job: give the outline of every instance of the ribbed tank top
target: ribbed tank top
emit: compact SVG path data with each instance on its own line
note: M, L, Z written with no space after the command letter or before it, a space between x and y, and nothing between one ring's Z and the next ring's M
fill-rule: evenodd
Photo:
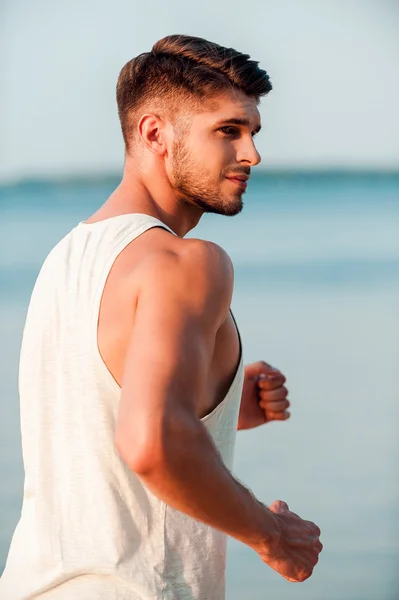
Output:
M6 600L224 600L225 591L226 536L165 504L151 493L121 459L114 446L114 433L121 390L102 360L97 344L97 324L101 298L107 277L116 258L131 241L152 227L169 228L154 217L143 214L127 214L92 224L79 223L49 253L40 271L31 296L24 330L20 358L19 381L22 446L25 474L23 502L20 519L14 532L4 572L0 580L0 599ZM202 420L212 437L226 466L231 469L244 371L241 347L241 360L233 382L224 400Z

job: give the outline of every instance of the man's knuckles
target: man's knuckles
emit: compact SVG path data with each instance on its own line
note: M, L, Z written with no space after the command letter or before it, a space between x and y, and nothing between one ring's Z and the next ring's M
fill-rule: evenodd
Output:
M277 388L283 386L287 379L281 374L277 374L272 376L268 375L262 378L258 378L258 384L261 389L272 390Z
M265 411L266 417L266 421L281 420L286 420L291 417L290 416L290 412L289 411L277 412L271 412Z
M262 409L266 410L268 412L275 412L275 413L284 411L285 410L290 407L290 402L287 400L283 400L275 402L270 402L263 400L262 399L259 403Z
M279 386L278 388L271 390L260 388L259 391L259 396L261 400L276 401L286 399L288 395L288 389L283 386Z

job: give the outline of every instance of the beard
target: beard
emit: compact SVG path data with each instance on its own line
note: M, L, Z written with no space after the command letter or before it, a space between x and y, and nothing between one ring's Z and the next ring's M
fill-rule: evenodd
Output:
M220 182L225 178L222 171L220 181L216 181L215 174L207 170L205 166L197 164L190 155L189 151L183 140L174 141L172 152L172 162L170 178L171 185L176 191L181 200L197 206L204 212L218 214L226 216L233 216L239 214L243 207L242 195L244 192L238 189L235 193L223 194L220 189ZM229 172L226 168L225 173Z

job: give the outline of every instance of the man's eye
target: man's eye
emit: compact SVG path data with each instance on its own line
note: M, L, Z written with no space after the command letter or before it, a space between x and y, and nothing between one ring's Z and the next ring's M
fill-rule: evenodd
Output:
M229 126L226 126L219 129L219 130L228 135L236 135L238 132L237 128Z

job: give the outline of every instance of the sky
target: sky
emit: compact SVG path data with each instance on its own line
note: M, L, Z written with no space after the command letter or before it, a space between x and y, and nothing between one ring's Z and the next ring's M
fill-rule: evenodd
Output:
M256 137L264 169L340 168L347 169L399 169L399 0L228 0L202 0L196 3L180 0L139 2L135 0L69 0L65 3L48 0L0 0L0 180L6 181L29 177L119 173L123 165L123 146L115 103L115 85L121 67L135 55L150 50L154 42L167 34L180 33L200 36L249 54L270 74L274 90L261 102L262 132Z

